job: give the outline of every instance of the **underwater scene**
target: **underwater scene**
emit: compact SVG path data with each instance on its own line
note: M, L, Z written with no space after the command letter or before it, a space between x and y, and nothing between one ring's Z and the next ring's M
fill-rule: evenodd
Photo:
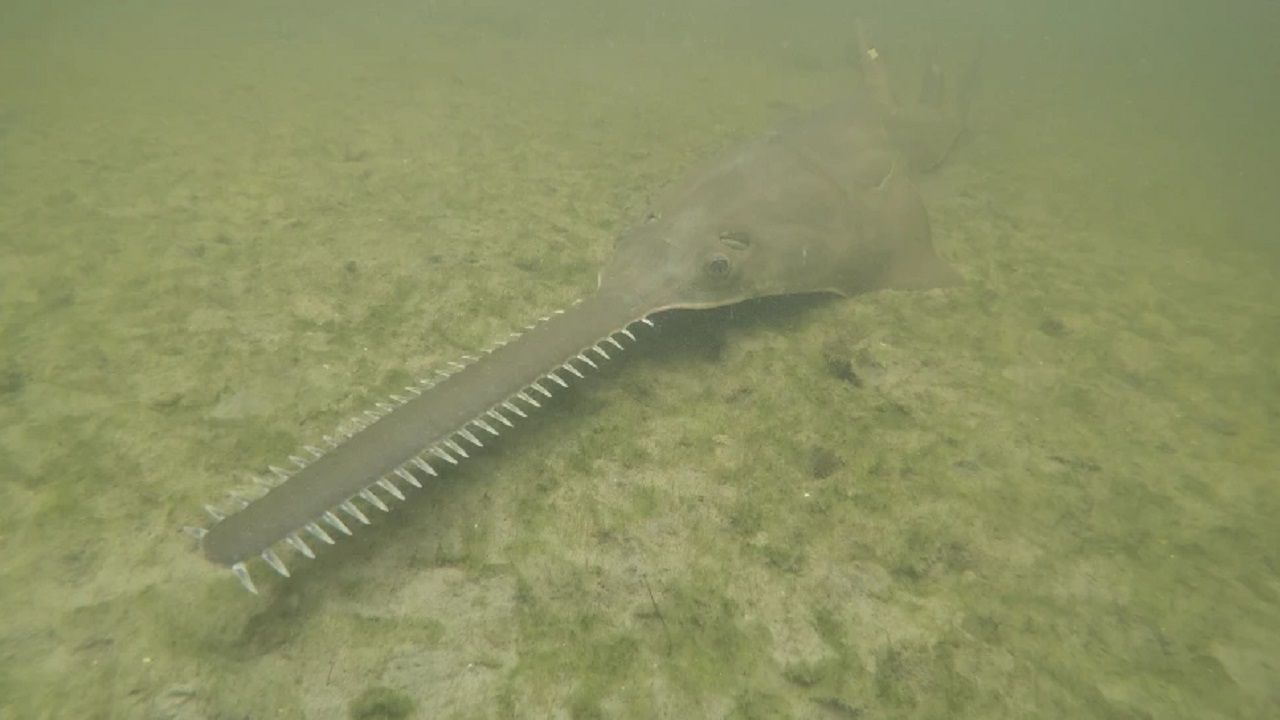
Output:
M0 635L0 720L365 720L521 718L1197 718L1280 718L1280 31L1280 6L1272 2L923 0L617 2L481 0L47 3L13 0L0 7Z

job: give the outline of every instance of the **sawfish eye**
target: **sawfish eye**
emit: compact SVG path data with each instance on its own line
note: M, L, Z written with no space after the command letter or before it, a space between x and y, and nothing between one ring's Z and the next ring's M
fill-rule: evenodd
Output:
M720 233L719 238L721 242L727 246L736 250L745 250L751 243L750 236L744 231L726 231Z
M717 279L723 278L729 274L731 269L731 262L726 256L717 253L710 256L707 260L704 267L705 272L710 276Z

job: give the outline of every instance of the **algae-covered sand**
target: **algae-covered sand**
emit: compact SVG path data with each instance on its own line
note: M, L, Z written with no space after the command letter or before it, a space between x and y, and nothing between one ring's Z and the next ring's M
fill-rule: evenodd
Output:
M885 15L875 4L766 12L715 2L604 9L590 2L496 6L444 2L365 9L316 5L264 15L258 6L19 6L0 34L0 718L476 718L1273 717L1280 713L1280 362L1274 194L1280 165L1265 88L1277 61L1263 42L1274 8L1182 19L1153 13L1037 14L995 3ZM925 186L940 251L967 279L963 288L838 300L798 299L666 317L636 347L470 463L312 563L293 558L294 579L260 578L259 598L201 559L179 528L203 521L199 507L391 391L588 292L613 238L661 185L698 160L836 95L856 76L847 56L857 12L868 15L903 76L934 46L954 60L983 38L986 60L969 139Z

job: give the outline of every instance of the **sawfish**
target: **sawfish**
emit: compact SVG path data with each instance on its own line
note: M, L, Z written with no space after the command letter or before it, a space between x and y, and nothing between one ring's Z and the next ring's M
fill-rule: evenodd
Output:
M928 215L911 175L940 163L963 128L963 113L949 106L941 72L931 66L917 102L901 105L892 94L878 51L861 41L863 91L768 133L705 164L660 194L632 227L618 236L613 253L599 272L596 292L435 375L404 387L336 431L256 476L252 492L232 494L231 502L204 506L214 523L191 529L206 559L231 569L246 589L257 594L248 565L258 557L282 576L290 576L281 554L287 548L307 558L316 558L312 544L331 544L411 492L460 462L538 409L549 398L639 339L655 314L675 309L708 309L768 296L827 293L848 297L883 289L910 290L950 286L960 278L933 250Z

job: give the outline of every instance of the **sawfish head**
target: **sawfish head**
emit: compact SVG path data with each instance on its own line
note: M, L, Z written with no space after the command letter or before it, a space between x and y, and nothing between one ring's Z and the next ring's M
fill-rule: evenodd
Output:
M836 111L818 118L800 132L776 133L715 164L665 194L647 212L643 221L621 236L599 279L601 293L620 297L639 314L677 308L712 308L764 296L824 292L850 296L877 289L925 289L955 284L959 278L933 251L926 211L900 157L889 149L882 130L873 130L854 113Z

